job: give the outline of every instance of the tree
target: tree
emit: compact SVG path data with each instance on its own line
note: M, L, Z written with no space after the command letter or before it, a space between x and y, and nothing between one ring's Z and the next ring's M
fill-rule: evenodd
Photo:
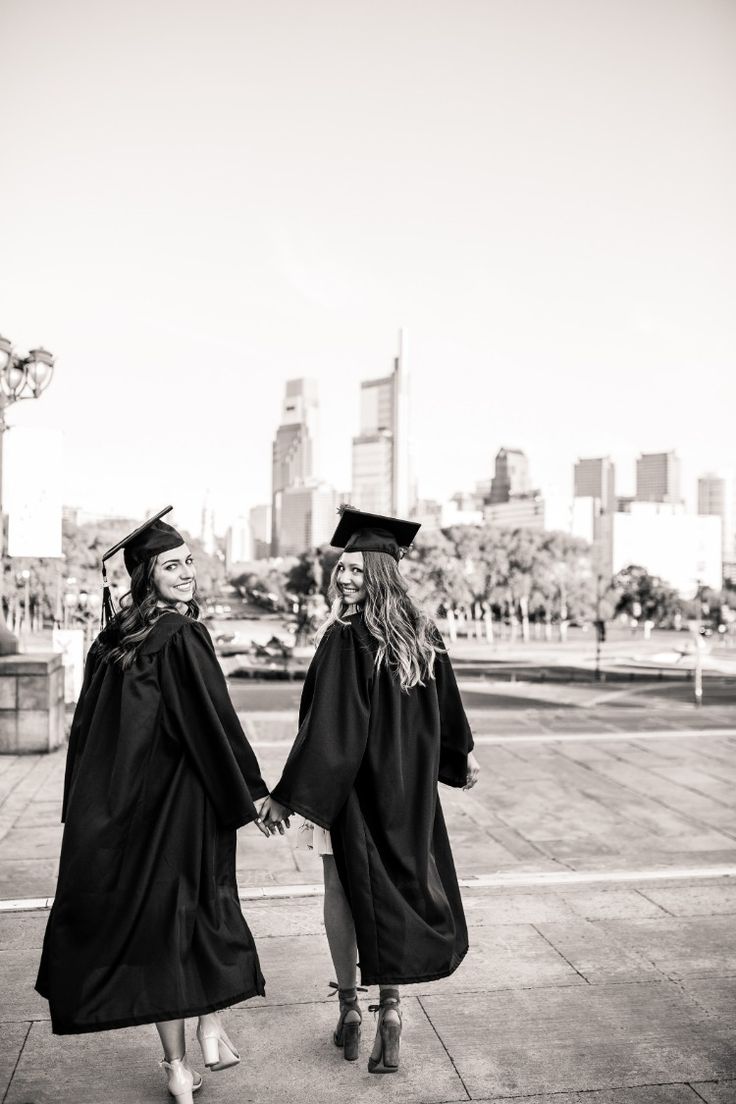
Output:
M658 625L671 625L677 615L682 613L682 603L676 590L658 577L650 575L643 566L631 565L617 573L613 580L612 591L615 602L615 616L624 613L637 619L649 620Z

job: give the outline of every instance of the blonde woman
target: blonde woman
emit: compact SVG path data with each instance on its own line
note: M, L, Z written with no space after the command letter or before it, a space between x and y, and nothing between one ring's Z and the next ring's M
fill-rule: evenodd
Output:
M473 741L451 667L435 626L412 602L397 564L419 529L418 524L344 508L331 544L344 549L331 578L331 612L318 634L318 648L307 675L301 702L298 734L279 782L260 810L267 826L275 831L293 810L315 824L315 847L323 857L325 885L325 926L339 988L340 1014L333 1040L349 1061L359 1056L361 1014L356 987L358 958L362 984L380 986L377 1032L368 1067L371 1072L393 1072L398 1068L401 1026L399 985L429 981L452 974L468 951L468 936L455 870L437 791L437 781L469 789L478 778L478 765L472 753Z

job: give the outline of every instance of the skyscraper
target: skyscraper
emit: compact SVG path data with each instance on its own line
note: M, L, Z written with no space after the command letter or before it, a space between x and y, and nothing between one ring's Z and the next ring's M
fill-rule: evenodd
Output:
M578 529L578 534L591 541L596 573L607 580L612 574L613 540L613 515L616 511L617 503L615 491L615 467L609 457L579 459L575 465L574 475L573 527L583 525L584 531Z
M398 353L391 376L361 382L360 434L352 439L352 504L365 511L398 516L408 516L413 504L410 458L409 425L409 385L406 361L406 341L404 332L400 331Z
M636 461L636 500L642 502L658 502L678 504L682 501L680 486L680 462L675 452L671 451L665 453L643 454Z
M532 488L528 460L525 453L520 449L501 448L495 458L494 473L483 509L486 523L502 527L544 529L545 523L545 504L538 491Z
M281 520L279 538L279 554L284 556L300 554L328 542L336 526L336 491L328 484L315 482L311 484L286 488L281 494Z
M206 493L201 515L201 520L200 537L205 552L210 555L214 554L216 547L216 541L214 529L214 512L211 505L209 489Z
M294 379L287 382L280 424L276 432L272 453L272 510L271 555L280 555L279 542L281 515L281 495L287 488L301 486L313 478L315 463L315 447L317 436L318 408L317 385L314 379Z
M531 494L528 460L524 452L518 449L501 448L495 457L495 472L491 484L490 497L487 504L507 503L512 497Z
M249 519L253 542L253 559L265 559L270 555L272 535L272 504L260 504L251 508L249 512Z
M229 572L234 565L249 562L254 558L252 529L249 517L240 516L234 519L227 531L225 549L225 560L226 568Z
M736 499L731 481L714 473L708 473L698 478L697 490L698 494L697 513L702 516L713 515L721 517L722 531L722 545L723 559L725 563L732 563L736 557L735 529L736 525Z
M616 508L615 485L615 466L609 457L580 459L576 462L574 470L574 497L587 497L597 499L600 503L601 510L612 513Z

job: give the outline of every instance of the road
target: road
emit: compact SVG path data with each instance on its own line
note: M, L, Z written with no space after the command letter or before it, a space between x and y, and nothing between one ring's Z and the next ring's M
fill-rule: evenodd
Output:
M595 683L588 680L584 683L560 684L551 682L525 681L521 676L512 683L509 679L494 679L488 676L467 678L460 674L464 701L467 709L484 708L515 711L521 708L549 708L560 702L564 704L577 690L582 701L595 701L602 706L619 709L665 703L686 704L693 701L693 684L689 681L639 680L632 683ZM247 679L231 678L229 684L232 697L238 709L245 711L281 711L298 708L302 685L299 681L259 681ZM736 706L736 679L714 677L704 680L704 710Z

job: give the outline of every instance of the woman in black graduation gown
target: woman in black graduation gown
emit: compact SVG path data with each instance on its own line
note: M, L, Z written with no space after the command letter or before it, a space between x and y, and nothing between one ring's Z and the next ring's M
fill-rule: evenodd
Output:
M443 978L455 970L468 950L467 930L454 866L437 791L437 781L468 789L477 779L478 765L472 754L473 741L448 657L435 626L412 602L398 568L402 548L409 547L420 525L345 508L331 544L344 550L331 579L332 612L318 635L319 644L305 681L300 710L299 731L280 780L260 810L268 827L278 825L293 810L315 824L315 849L323 855L325 879L325 925L339 985L340 1015L334 1040L350 1061L358 1057L361 1018L356 989L356 957L363 984L380 986L378 1029L368 1068L373 1072L390 1072L398 1068L401 1022L398 985Z
M160 519L170 506L104 555L103 562L122 546L132 588L114 617L106 581L104 607L110 621L91 647L70 735L62 813L65 824L56 897L48 921L36 989L49 1001L53 1032L68 1035L156 1022L163 1045L169 1090L181 1104L189 1104L202 1079L185 1060L184 1017L200 1016L198 1034L206 1065L219 1070L238 1062L238 1055L214 1012L265 991L256 949L240 907L235 875L236 828L254 820L266 835L253 801L268 794L254 754L238 722L207 630L198 620L193 559L180 533Z

